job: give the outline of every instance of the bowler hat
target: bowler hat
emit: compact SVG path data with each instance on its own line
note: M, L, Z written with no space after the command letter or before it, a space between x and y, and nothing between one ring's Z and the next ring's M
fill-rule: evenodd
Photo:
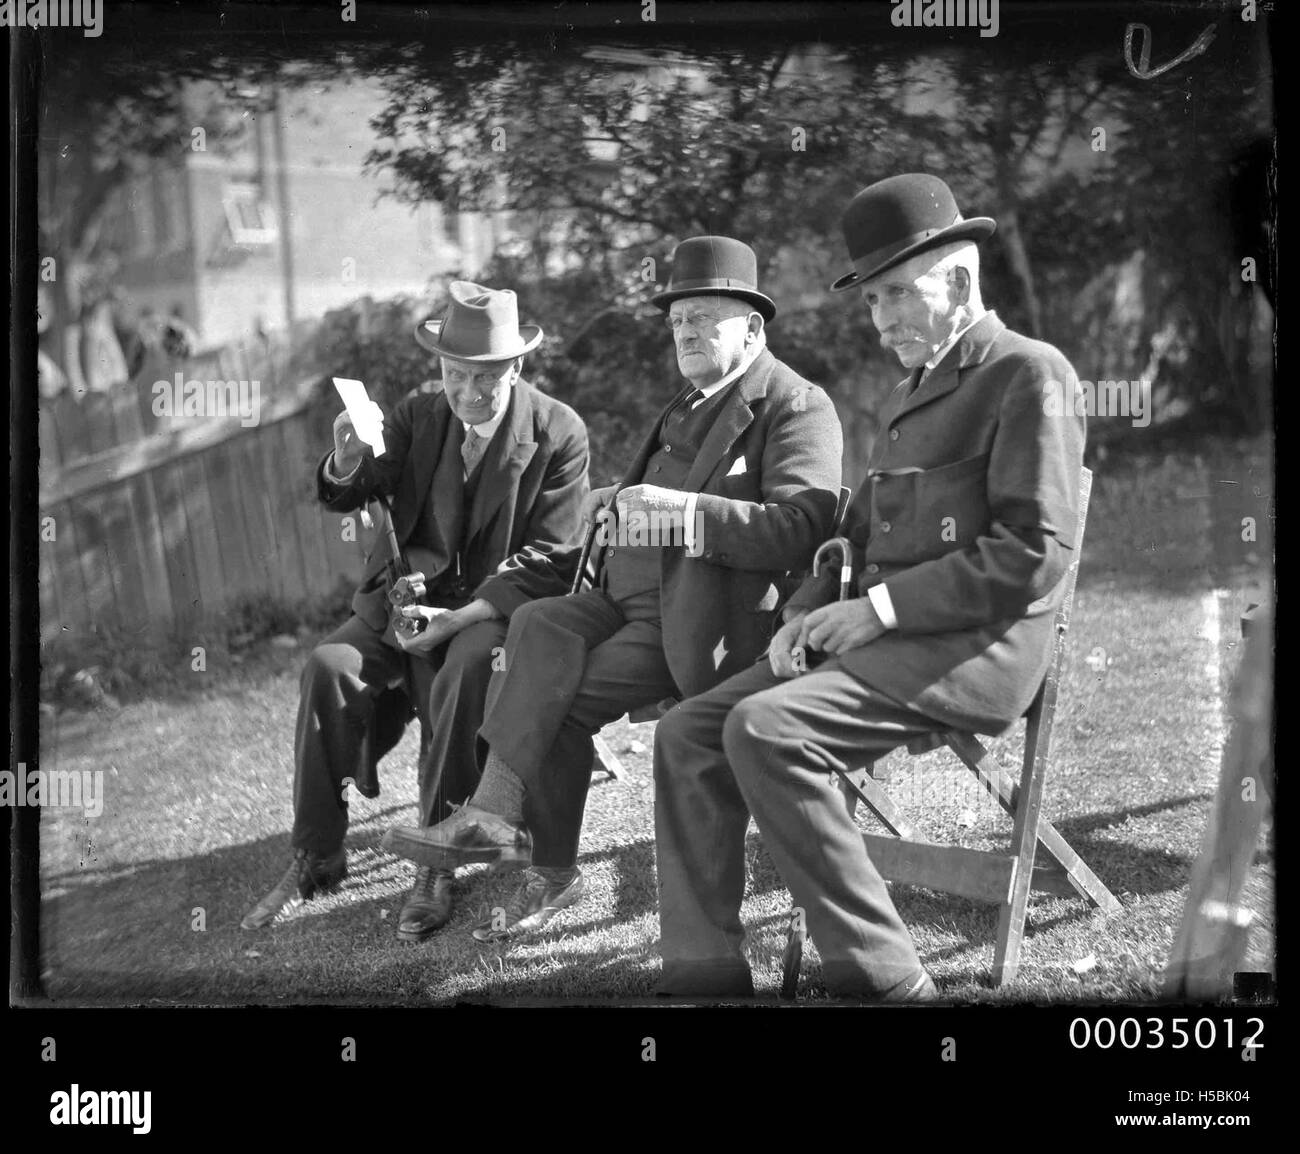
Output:
M443 318L423 320L415 329L416 341L428 351L454 359L472 362L494 362L511 360L535 348L544 336L539 325L519 325L516 294L510 290L495 290L467 281L452 281L449 286L450 304Z
M714 295L735 297L753 304L766 321L770 321L777 312L775 303L757 289L757 260L752 248L739 240L720 236L701 236L685 239L674 250L671 276L667 289L651 298L653 304L665 312L676 299L702 295Z
M913 173L890 177L866 187L852 199L840 220L854 270L836 279L830 287L834 293L852 288L926 250L960 240L982 241L993 233L997 223L989 217L963 218L946 183L935 176Z

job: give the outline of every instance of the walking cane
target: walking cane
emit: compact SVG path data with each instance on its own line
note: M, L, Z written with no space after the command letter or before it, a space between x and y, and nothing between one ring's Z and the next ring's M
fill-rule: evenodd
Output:
M814 578L820 575L821 565L825 554L832 550L839 549L841 561L840 574L840 584L838 601L848 600L852 577L852 544L847 538L841 536L828 539L819 546L814 556L812 574Z
M380 517L389 548L390 589L386 597L392 607L390 617L395 632L411 638L423 632L427 623L421 618L407 618L400 612L403 607L417 604L426 592L424 573L410 571L409 564L400 549L388 501L385 497L378 495L375 499L380 509ZM361 516L363 524L368 530L375 527L368 506L362 506Z
M587 533L580 553L576 570L570 590L571 595L580 592L582 583L598 533L603 522L600 514L611 509L613 498L610 503L597 510L590 528Z
M798 979L806 936L806 926L801 911L796 910L792 915L783 957L783 977L781 995L782 1000L793 1000L796 995ZM852 544L847 538L840 536L828 539L819 546L814 556L812 574L814 578L820 575L823 561L829 553L838 550L840 558L840 577L838 601L842 602L848 600L852 579ZM796 647L791 654L803 656L803 647Z

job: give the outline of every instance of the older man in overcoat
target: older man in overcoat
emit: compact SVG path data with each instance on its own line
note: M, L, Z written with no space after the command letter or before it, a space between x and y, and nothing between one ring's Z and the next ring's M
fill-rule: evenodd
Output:
M947 184L931 175L909 174L878 182L859 193L844 212L843 227L853 269L834 283L831 291L859 290L884 346L910 371L882 408L879 433L846 520L856 584L849 599L838 601L838 571L807 581L786 606L766 661L673 708L658 725L655 744L656 824L664 994L741 996L753 993L739 913L745 885L744 837L751 814L818 947L827 988L834 994L889 1001L930 1000L936 992L839 792L835 770L854 769L921 735L952 727L993 735L1010 726L1030 706L1051 658L1054 619L1076 543L1085 420L1058 404L1078 386L1072 367L1056 348L1010 331L980 300L978 243L995 231L991 218L963 219Z

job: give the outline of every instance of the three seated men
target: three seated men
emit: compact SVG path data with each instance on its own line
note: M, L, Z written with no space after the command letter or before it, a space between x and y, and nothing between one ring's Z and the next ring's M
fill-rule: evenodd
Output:
M668 289L653 299L668 315L685 386L661 414L621 483L589 495L584 515L623 525L654 513L681 527L681 539L603 543L592 590L513 604L501 668L487 686L481 734L490 751L470 802L436 823L390 830L383 843L439 879L467 861L526 865L520 889L503 913L473 930L479 941L509 940L539 930L583 893L577 850L597 731L629 710L675 697L655 737L656 838L663 962L661 994L743 997L753 992L740 914L745 882L744 834L751 814L818 947L831 993L889 1001L929 1000L935 990L836 787L834 772L877 759L913 737L950 728L997 734L1021 716L1037 691L1051 654L1054 618L1076 541L1085 420L1044 402L1078 383L1060 351L1010 331L980 300L978 244L996 229L990 218L964 219L943 180L908 173L873 184L854 197L842 219L852 269L831 290L858 289L883 343L910 373L887 400L867 472L847 513L856 589L838 602L834 574L804 581L787 601L791 574L806 572L814 550L832 532L840 479L841 429L828 398L765 350L765 327L776 307L758 288L753 250L729 237L695 237L678 246Z

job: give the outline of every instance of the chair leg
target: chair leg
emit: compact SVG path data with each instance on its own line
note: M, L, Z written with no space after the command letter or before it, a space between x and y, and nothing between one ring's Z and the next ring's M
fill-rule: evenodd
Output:
M780 998L792 1002L796 997L798 981L806 935L806 931L801 918L792 916L787 935L787 940L783 956L783 972Z
M869 774L862 776L860 781L854 781L852 775L836 771L840 777L840 787L844 794L851 816L855 811L855 802L859 800L864 803L893 836L904 839L912 839L914 831L887 793Z
M1107 914L1118 913L1122 905L1048 820L1040 819L1037 838L1045 851L1061 868L1077 893ZM992 797L1014 818L1019 797L1019 786L978 739L971 735L953 732L946 735L947 744L978 778Z
M1003 985L1013 980L1018 970L1040 827L1042 802L1047 771L1056 695L1056 678L1053 670L1045 681L1038 708L1031 710L1025 736L1025 751L1014 817L1011 852L1015 864L1008 896L1000 911L994 963L994 984Z

